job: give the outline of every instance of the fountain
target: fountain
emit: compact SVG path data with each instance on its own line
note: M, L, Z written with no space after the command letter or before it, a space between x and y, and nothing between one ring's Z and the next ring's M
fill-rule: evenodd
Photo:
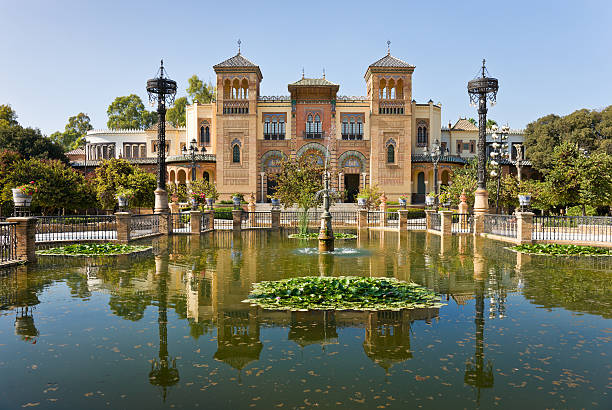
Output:
M324 210L321 216L321 226L318 237L319 245L319 252L329 252L334 251L334 235L332 227L332 217L329 211L330 205L330 199L329 176L327 168L329 157L329 140L326 147L326 156L324 162L324 189L321 191L323 195L323 204ZM330 141L335 136L335 127L333 123L331 126Z

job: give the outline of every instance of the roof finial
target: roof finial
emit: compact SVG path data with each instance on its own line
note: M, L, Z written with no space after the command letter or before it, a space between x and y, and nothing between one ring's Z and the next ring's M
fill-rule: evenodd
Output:
M241 41L239 38L237 42L238 46L238 54L241 54Z
M482 73L482 76L484 79L485 75L485 63L486 61L483 57Z
M390 55L390 47L391 41L389 40L388 39L387 44L388 47L387 54Z
M304 76L304 66L302 69L302 79L306 78Z
M323 79L325 79L325 69L323 66Z

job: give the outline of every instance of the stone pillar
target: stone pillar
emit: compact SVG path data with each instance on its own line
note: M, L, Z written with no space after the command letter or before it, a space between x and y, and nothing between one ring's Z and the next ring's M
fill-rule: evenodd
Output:
M452 233L452 218L453 212L449 210L445 210L443 211L439 211L440 216L441 220L441 234L444 235L451 235Z
M170 210L170 211L172 214L176 214L180 212L179 203L177 202L173 202L169 204Z
M474 235L480 235L484 230L484 215L488 213L489 209L488 202L488 192L484 189L478 188L475 193L474 214Z
M366 209L359 209L358 212L358 227L360 230L364 230L368 228L368 210Z
M532 242L533 220L534 214L530 212L517 212L515 213L517 220L517 241L521 244L531 244Z
M241 231L241 226L242 212L243 212L242 208L238 208L240 209L236 209L232 210L233 222L233 232L237 232Z
M271 228L275 230L276 230L280 229L280 216L281 210L279 209L273 209L269 212L271 212Z
M130 230L130 226L131 214L128 212L115 212L117 235L117 241L121 243L127 243L131 240Z
M380 201L379 210L381 212L380 225L381 227L385 227L387 224L386 215L387 207L388 209L387 202L387 198L384 191L380 197Z
M458 208L459 214L461 214L459 218L460 225L460 229L467 229L469 221L469 217L468 215L469 211L469 207L467 203L467 198L465 194L465 189L461 194L460 198L460 202Z
M7 222L17 223L16 230L16 255L18 259L27 262L35 263L37 261L36 250L36 229L37 217L13 217L7 218Z
M435 210L429 209L427 209L424 211L426 215L426 230L430 230L432 225L431 220L431 216L434 212L435 214Z
M168 196L167 191L161 188L157 188L154 192L155 198L155 203L154 207L155 213L159 213L168 212L169 207L168 204Z
M214 211L212 210L206 210L202 213L205 217L202 218L203 224L206 224L203 227L204 230L214 230Z
M161 213L156 215L160 216L159 217L159 233L160 233L164 235L168 235L172 233L172 219L170 214L168 213Z
M202 226L202 214L201 212L196 210L196 211L192 210L191 212L190 210L190 233L193 235L200 235L201 230Z
M399 211L398 209L399 217L399 230L404 232L407 228L407 226L408 210L404 209L400 209Z

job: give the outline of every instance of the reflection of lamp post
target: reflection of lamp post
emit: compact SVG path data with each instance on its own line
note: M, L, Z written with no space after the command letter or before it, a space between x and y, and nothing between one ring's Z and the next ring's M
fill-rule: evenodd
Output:
M440 145L438 140L435 141L430 152L426 146L424 150L424 155L430 157L434 166L434 193L436 194L434 202L437 206L438 202L438 164L441 158L448 153L448 148L442 148Z
M147 81L147 91L149 96L149 100L153 105L157 101L158 109L158 146L157 161L158 165L157 176L157 188L155 191L155 212L159 213L161 212L166 213L168 210L168 198L166 190L166 167L165 156L166 152L165 133L165 126L166 104L171 105L174 101L177 88L176 81L167 78L167 74L163 66L163 59L157 77Z
M482 214L488 212L488 196L486 188L486 132L487 98L493 105L496 101L496 96L498 89L498 80L495 78L487 77L486 74L485 60L483 58L482 75L468 82L468 92L472 106L478 105L478 110L479 118L478 122L479 128L479 136L477 145L478 149L478 186L475 195L475 200L474 209L476 213Z
M199 152L195 138L191 140L188 150L185 146L182 150L183 155L187 155L188 152L190 157L191 162L192 174L192 181L196 181L196 170L197 166L196 161L196 154ZM205 147L202 147L201 152L205 154L206 150Z
M491 164L494 168L491 172L491 177L497 177L496 197L496 214L499 214L499 200L501 176L501 165L500 163L503 158L508 158L508 145L505 141L507 140L509 132L509 128L507 125L503 126L498 135L498 128L495 124L492 128L493 132L492 135L493 143L491 144L492 150L490 153L491 159Z

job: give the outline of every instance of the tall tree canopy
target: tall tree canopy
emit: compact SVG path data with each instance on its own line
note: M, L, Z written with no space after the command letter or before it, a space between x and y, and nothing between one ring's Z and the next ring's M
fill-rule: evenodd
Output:
M36 128L25 128L20 125L15 125L11 126L0 126L0 148L13 151L18 153L25 159L33 158L48 159L57 159L66 162L68 161L64 154L63 147L54 142L50 139L42 135L41 131Z
M177 99L176 98L174 105L170 108L167 111L166 117L167 121L175 127L186 127L186 107L189 103L187 97L182 97Z
M131 95L118 97L108 106L107 113L109 118L107 124L110 129L146 129L157 123L157 113L147 111L140 97L135 94L129 94Z
M134 166L124 159L110 159L102 162L100 166L96 169L95 181L97 192L97 197L104 209L114 209L117 204L115 197L117 191L120 187L133 190L135 196L129 205L146 207L154 204L154 191L156 187L156 179L154 175L146 172L137 166Z
M188 79L188 87L186 91L191 98L192 102L197 100L200 103L208 103L212 102L215 98L216 87L211 83L207 84L200 80L198 76L194 74L193 76Z
M13 126L18 124L17 119L17 115L16 113L9 104L0 104L0 126Z
M65 132L56 132L50 135L51 139L63 147L64 151L69 151L77 148L83 145L83 140L87 132L93 128L91 125L89 116L84 113L79 113L78 115L69 117L68 122L65 127Z
M533 166L542 173L550 169L554 154L554 148L566 142L570 143L581 149L586 150L590 153L602 152L612 155L612 105L600 111L582 109L565 116L559 116L552 114L542 117L527 125L525 132L525 142L527 158L532 161Z

